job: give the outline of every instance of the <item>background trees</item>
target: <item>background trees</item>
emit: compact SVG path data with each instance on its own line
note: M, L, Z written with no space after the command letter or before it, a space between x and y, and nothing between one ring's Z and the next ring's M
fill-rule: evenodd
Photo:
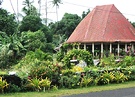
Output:
M81 20L81 17L76 14L73 14L65 13L62 19L59 21L55 23L50 23L49 26L50 29L53 34L53 42L55 45L56 46L57 46L66 41L66 40L71 34L74 30Z
M35 31L39 30L43 25L42 22L41 18L39 16L29 15L27 16L25 16L21 22L21 24L19 28L20 32L26 31L30 31L29 30L34 32Z
M14 15L9 13L8 11L7 13L7 10L0 8L0 31L5 32L8 34L6 35L11 35L16 32L17 28L17 22L15 20L15 16Z

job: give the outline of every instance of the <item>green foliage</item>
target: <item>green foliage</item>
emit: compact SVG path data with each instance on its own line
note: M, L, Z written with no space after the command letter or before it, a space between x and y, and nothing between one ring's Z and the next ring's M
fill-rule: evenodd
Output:
M62 70L62 75L67 76L72 76L76 73L71 69L64 69L66 70Z
M56 58L58 62L61 62L64 57L66 54L68 50L73 48L73 44L71 44L63 43L61 47L60 46L60 50L57 54L57 57Z
M28 74L30 71L31 70L34 68L39 67L37 66L42 66L48 64L46 65L52 64L51 60L52 62L52 56L50 54L46 53L45 53L39 49L38 48L35 52L31 51L26 54L24 58L22 58L22 59L15 67L14 65L14 69L18 71L20 73L17 73L26 76L24 77L28 76Z
M78 51L78 49L74 49L67 52L67 53L62 60L63 62L66 67L71 68L71 65L70 60L73 60L71 59L76 58L78 60L84 60L87 64L87 66L93 66L93 64L92 55L87 51L79 49Z
M105 73L101 74L102 75L98 77L95 79L99 82L97 84L101 85L106 84L108 84L114 81L115 77L113 73L112 72L108 73L110 72L103 72Z
M115 59L113 54L112 54L107 57L103 57L101 60L99 65L102 66L115 66L116 64Z
M8 93L14 93L22 91L21 90L21 88L14 84L9 84L8 91L7 89Z
M61 76L59 81L61 89L62 88L75 88L79 87L80 83L80 76L76 75L72 75L74 76Z
M79 23L80 23L81 19L81 17L77 16L79 15L73 14L65 13L61 21L54 23L52 23L49 25L51 30L54 34L61 35L65 35L66 38L68 38L74 30Z
M46 78L47 77L52 79L54 72L53 68L54 70L52 63L51 63L48 61L47 61L43 63L42 61L42 65L37 66L32 68L30 71L29 76L32 78L36 78L34 77L39 78Z
M20 30L20 32L26 31L30 31L29 30L33 32L38 31L43 25L41 21L41 18L39 16L29 15L27 16L25 16L21 22L21 24L19 28Z
M129 80L135 80L135 67L131 67L128 72L129 72Z
M0 92L4 93L4 88L8 87L9 84L8 84L5 79L4 81L0 75Z
M35 78L31 79L28 79L28 84L26 84L27 89L28 88L31 88L35 91L41 91L39 90L46 91L44 90L50 88L51 81L47 78L45 79L40 79L42 80Z
M40 31L32 32L30 31L26 32L22 32L21 34L22 42L24 46L27 50L28 51L34 51L39 48L41 49L45 48L45 44L46 40L44 36L45 36L43 32L39 30Z
M17 62L17 60L19 60L23 55L23 51L24 53L25 49L22 44L20 39L15 32L14 34L9 36L4 32L0 32L0 46L1 44L0 51L0 62L1 60L0 66L3 68L7 68L8 66L8 68Z
M52 88L52 91L57 91L58 90L58 86L54 85Z
M93 80L93 78L89 78L86 76L84 76L81 81L80 84L81 87L87 87L89 83L91 83Z
M47 44L48 43L53 41L53 36L52 38L53 35L49 28L50 27L48 27L44 25L40 30L44 33L46 40Z
M119 64L122 68L123 67L131 66L135 65L135 57L129 56L125 56Z
M11 14L5 10L1 8L0 9L0 31L7 33L8 36L13 35L13 33L15 33L17 29L17 22L15 20L15 16L12 14Z
M87 12L83 11L82 15L82 19L86 17L84 16L86 16L90 13L90 9L88 9Z
M126 82L124 81L128 80L127 76L124 75L124 73L122 73L118 71L116 72L114 72L115 79L113 80L117 83Z
M38 16L39 14L38 15L36 7L32 5L32 4L35 2L30 0L27 0L23 1L24 8L23 6L22 11L28 16L29 15Z

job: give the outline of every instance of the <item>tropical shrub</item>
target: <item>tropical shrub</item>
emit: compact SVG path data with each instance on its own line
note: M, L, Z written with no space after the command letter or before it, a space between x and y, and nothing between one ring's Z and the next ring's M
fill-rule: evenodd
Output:
M129 56L125 56L119 64L119 66L124 67L128 66L132 66L135 65L135 57Z
M12 84L10 83L8 87L8 89L4 90L9 93L13 93L20 92L21 91L21 87L17 86L18 85Z
M106 56L101 59L100 62L99 66L104 66L102 67L107 66L115 66L116 64L115 59L113 54L110 54L107 58Z
M64 69L66 70L62 70L62 75L67 76L72 76L76 73L71 69Z
M36 66L31 69L29 73L29 76L32 78L44 78L48 77L51 78L54 71L53 72L53 67L52 63L48 61L44 61L43 63L42 61L42 65Z
M131 67L129 70L129 80L135 80L135 67Z
M9 83L8 85L7 81L2 79L2 77L0 77L0 92L4 93L4 88L8 87Z
M21 40L26 50L27 48L27 51L35 51L36 49L40 49L45 47L46 40L45 36L43 32L39 30L40 31L32 32L30 31L26 32L22 32L21 35Z
M81 79L80 86L83 87L87 87L89 83L91 83L93 80L92 76L91 78L89 78L85 76Z
M17 71L18 76L22 77L20 78L28 77L28 75L33 68L37 68L37 67L45 65L43 66L47 66L51 64L52 66L52 60L53 60L51 55L47 53L45 53L39 49L38 49L36 50L34 51L36 52L31 51L26 54L24 58L22 58L22 59L17 65L12 68L16 71Z
M67 53L62 60L64 64L67 68L71 68L72 67L70 61L71 60L74 58L77 60L84 60L87 64L87 66L92 66L93 64L92 55L87 51L79 49L80 50L76 49L74 49L67 52Z
M102 73L101 76L98 77L98 83L99 85L108 84L114 81L115 78L113 72L107 72L109 71Z
M114 72L114 78L115 76L114 81L114 82L119 83L124 82L128 80L127 76L123 75L125 74L118 71L116 72Z
M80 83L80 79L82 78L78 75L75 75L71 76L61 76L59 81L60 85L59 87L64 88L75 88L79 87Z
M31 88L35 91L42 91L40 90L44 91L46 91L44 90L50 88L51 81L47 78L45 79L32 78L34 79L28 79L28 83L26 85L27 88Z
M78 66L73 66L72 68L73 72L80 73L80 72L84 72L84 69L82 67Z

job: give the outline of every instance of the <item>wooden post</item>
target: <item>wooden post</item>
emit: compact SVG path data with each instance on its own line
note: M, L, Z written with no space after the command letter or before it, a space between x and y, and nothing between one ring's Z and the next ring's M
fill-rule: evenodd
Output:
M120 49L120 45L119 42L117 46L118 52L117 51L118 55L119 57Z
M78 51L80 49L80 45L78 43Z
M101 43L101 59L103 56L103 43Z
M127 44L125 44L125 52L127 52Z
M132 52L134 52L134 44L132 44Z
M86 44L84 44L84 50L86 50Z
M110 42L110 55L112 52L112 44Z
M94 43L92 43L92 48L93 58L94 56Z

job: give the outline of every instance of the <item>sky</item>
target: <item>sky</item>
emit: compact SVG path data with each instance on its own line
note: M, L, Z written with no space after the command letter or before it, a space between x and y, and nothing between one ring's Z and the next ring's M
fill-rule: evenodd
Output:
M58 20L61 20L63 16L65 13L78 14L80 16L81 16L83 11L84 11L88 12L87 11L89 8L92 12L92 9L96 7L97 6L110 4L114 4L119 11L130 21L135 22L135 5L134 0L61 0L62 2L63 3L59 5L58 14ZM56 16L56 11L51 2L53 0L47 0L48 3L47 2L47 7L48 11L47 9L48 14L47 16L50 20L51 21L56 21L57 17ZM10 4L10 0L3 0L4 2L2 4L2 8L6 9L7 10L12 13L13 13L13 12L12 8ZM45 2L46 0L41 0L42 5L42 9L41 14L42 14L42 18L46 17L45 12ZM21 10L23 6L22 5L23 0L18 0L19 6L19 13L23 13L22 12ZM11 0L13 4L15 11L17 10L17 0ZM38 0L34 0L34 7L35 5L38 9Z

